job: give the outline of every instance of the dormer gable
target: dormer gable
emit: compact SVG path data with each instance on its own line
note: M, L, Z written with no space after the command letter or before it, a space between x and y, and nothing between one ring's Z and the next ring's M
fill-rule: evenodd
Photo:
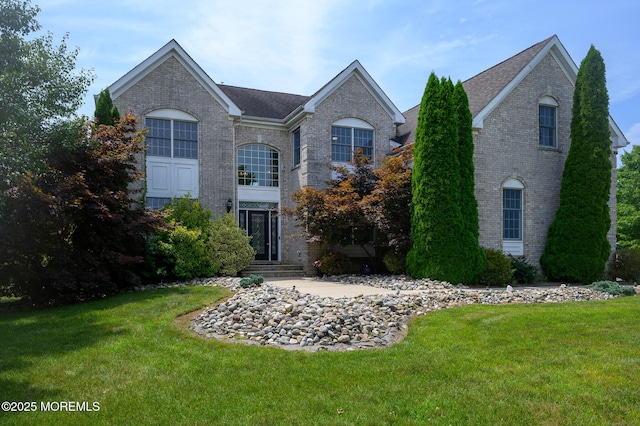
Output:
M173 58L179 62L226 111L231 116L241 116L241 110L218 86L190 56L186 52L173 38L172 40L112 84L109 88L112 98L116 98L136 84L170 58Z
M310 97L308 101L301 106L301 108L293 112L291 116L303 113L314 113L317 105L327 98L339 88L343 84L353 76L355 76L384 109L393 120L394 124L400 124L404 123L405 119L401 112L393 103L365 69L357 59L314 94Z

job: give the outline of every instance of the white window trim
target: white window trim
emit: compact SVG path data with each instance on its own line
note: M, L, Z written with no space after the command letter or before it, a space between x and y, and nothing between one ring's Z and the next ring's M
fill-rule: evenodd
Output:
M551 150L555 150L559 148L558 133L559 109L559 105L557 101L552 97L547 95L540 98L538 102L538 131L540 124L539 125L540 106L542 106L554 108L555 112L554 135L554 139L555 145L551 146L547 146L538 144L539 148Z
M502 249L504 253L516 256L520 256L524 255L524 224L525 188L522 182L517 179L511 178L503 182L502 189L516 189L522 191L521 206L521 236L520 240L506 239L502 238ZM502 216L504 214L504 205L501 211ZM504 230L501 228L501 235L503 235ZM500 196L503 196L502 192Z
M171 120L172 138L171 157L155 156L147 154L145 163L147 175L146 179L147 188L146 197L157 198L170 198L183 196L188 194L194 198L199 198L199 156L195 159L173 157L173 121L180 121L194 122L199 124L196 118L180 110L168 109L157 109L145 115L145 123L147 118L166 120ZM198 126L198 152L200 147L200 126ZM158 179L154 176L154 172L163 173Z
M354 129L368 130L372 130L372 153L371 160L373 161L376 157L376 135L375 128L371 125L365 121L357 118L344 118L336 121L331 124L331 127L351 128L351 140L352 144L351 149L355 151L355 146L353 145L354 137ZM331 160L333 165L345 165L351 162L335 161Z

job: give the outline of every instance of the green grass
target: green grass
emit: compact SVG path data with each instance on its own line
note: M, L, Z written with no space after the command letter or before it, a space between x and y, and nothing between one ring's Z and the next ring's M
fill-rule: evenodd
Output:
M191 287L126 294L85 304L38 311L0 313L0 400L44 402L61 401L100 402L99 412L0 413L0 424L51 425L90 424L281 425L346 424L353 425L413 424L532 425L577 425L640 424L640 297L626 297L610 301L536 305L468 306L429 314L412 321L407 339L391 348L371 351L308 353L224 343L200 338L176 326L175 317L226 297L226 290L208 287Z

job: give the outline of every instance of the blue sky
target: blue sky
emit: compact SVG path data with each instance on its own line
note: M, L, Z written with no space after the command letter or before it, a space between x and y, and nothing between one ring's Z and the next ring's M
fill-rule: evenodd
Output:
M537 1L521 0L240 0L91 0L31 0L42 9L37 18L44 30L52 32L56 42L69 32L69 46L79 48L77 67L95 71L96 79L90 89L81 113L90 116L94 109L92 96L111 84L169 41L175 38L215 82L238 86L308 95L315 92L357 58L402 112L419 103L430 72L463 81L554 34L558 36L576 64L580 64L592 44L601 51L606 65L611 114L632 144L640 144L640 2L629 0Z

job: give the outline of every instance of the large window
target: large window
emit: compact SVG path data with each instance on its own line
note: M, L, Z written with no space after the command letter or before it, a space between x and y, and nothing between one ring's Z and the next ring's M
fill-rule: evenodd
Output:
M374 134L372 129L368 129L353 127L345 127L334 125L331 129L332 157L332 161L337 162L347 162L351 161L353 153L361 149L363 154L369 158L373 158Z
M301 160L301 146L300 131L300 127L293 132L293 165L296 166L300 164Z
M522 189L508 188L503 188L503 239L508 240L522 240Z
M539 105L539 145L542 147L549 147L553 148L557 147L556 116L556 106Z
M245 186L279 187L279 152L264 145L249 145L239 148L238 153L238 184Z
M146 125L149 130L146 140L147 146L147 154L151 156L196 159L198 158L198 134L197 123L174 120L151 118L146 118Z
M198 124L196 118L182 111L166 109L152 111L145 121L148 131L146 139L147 150L146 155L146 205L151 209L161 208L174 197L178 197L188 194L197 199L199 193L198 150Z

